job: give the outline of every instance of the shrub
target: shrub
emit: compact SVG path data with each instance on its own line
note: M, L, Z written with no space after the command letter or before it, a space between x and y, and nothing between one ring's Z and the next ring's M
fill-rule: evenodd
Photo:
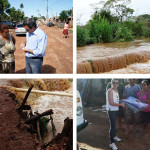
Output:
M112 30L111 26L108 22L107 19L103 18L103 20L102 18L98 26L99 29L98 30L99 37L98 40L100 42L111 42L112 38Z
M131 30L130 30L126 27L122 25L122 26L119 27L116 33L116 36L117 40L124 42L125 41L132 41L133 39L132 33Z
M88 34L88 30L84 27L77 26L77 46L83 46L87 44Z

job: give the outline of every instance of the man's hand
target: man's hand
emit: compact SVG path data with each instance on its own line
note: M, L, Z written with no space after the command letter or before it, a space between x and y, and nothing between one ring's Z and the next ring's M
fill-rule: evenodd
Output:
M22 42L20 45L20 49L23 50L25 48L25 44Z
M25 52L28 52L28 50L25 46L22 50Z

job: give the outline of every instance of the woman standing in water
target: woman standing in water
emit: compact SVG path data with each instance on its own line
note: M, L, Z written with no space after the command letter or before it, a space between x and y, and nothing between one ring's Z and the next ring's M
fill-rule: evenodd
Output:
M123 107L127 107L123 104L119 104L119 96L117 88L118 88L119 84L119 80L117 79L112 79L111 82L111 88L107 90L106 95L106 107L108 114L110 125L110 129L109 133L110 141L109 147L113 150L117 150L118 149L114 142L115 141L117 141L118 142L122 140L116 136L116 122L118 115L119 106Z
M15 71L15 63L14 52L16 48L15 47L15 38L11 35L9 33L9 27L6 25L1 25L0 28L0 73L14 73Z
M145 103L149 104L148 105L147 109L141 112L143 123L144 121L145 127L146 136L150 136L150 89L148 89L149 83L147 80L143 80L141 83L142 90L137 93L139 101L138 99L137 101Z

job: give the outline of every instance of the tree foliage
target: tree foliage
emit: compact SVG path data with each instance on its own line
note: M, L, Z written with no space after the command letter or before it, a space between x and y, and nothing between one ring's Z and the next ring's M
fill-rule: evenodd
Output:
M60 18L63 22L64 21L68 20L68 17L73 15L72 9L68 10L63 10L59 15L59 20Z
M132 1L130 0L107 0L104 5L103 9L107 10L108 12L108 10L115 13L116 16L119 16L119 19L122 23L123 19L125 20L133 14L134 10L126 6Z
M10 2L9 4L8 0L0 0L0 22L1 20L4 16L7 16L3 14L7 13L6 12L10 7Z

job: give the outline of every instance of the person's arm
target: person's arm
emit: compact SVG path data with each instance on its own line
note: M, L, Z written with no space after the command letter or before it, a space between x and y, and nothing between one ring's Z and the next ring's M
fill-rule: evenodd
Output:
M123 98L126 99L127 99L127 91L126 86L124 91Z
M137 100L138 102L142 102L148 104L150 103L150 90L148 93L148 98L145 100Z
M14 37L12 35L12 39L14 46L16 43L16 41Z
M113 91L110 89L108 92L108 96L109 104L113 106L116 106L127 107L123 104L119 104L114 102L113 99Z

